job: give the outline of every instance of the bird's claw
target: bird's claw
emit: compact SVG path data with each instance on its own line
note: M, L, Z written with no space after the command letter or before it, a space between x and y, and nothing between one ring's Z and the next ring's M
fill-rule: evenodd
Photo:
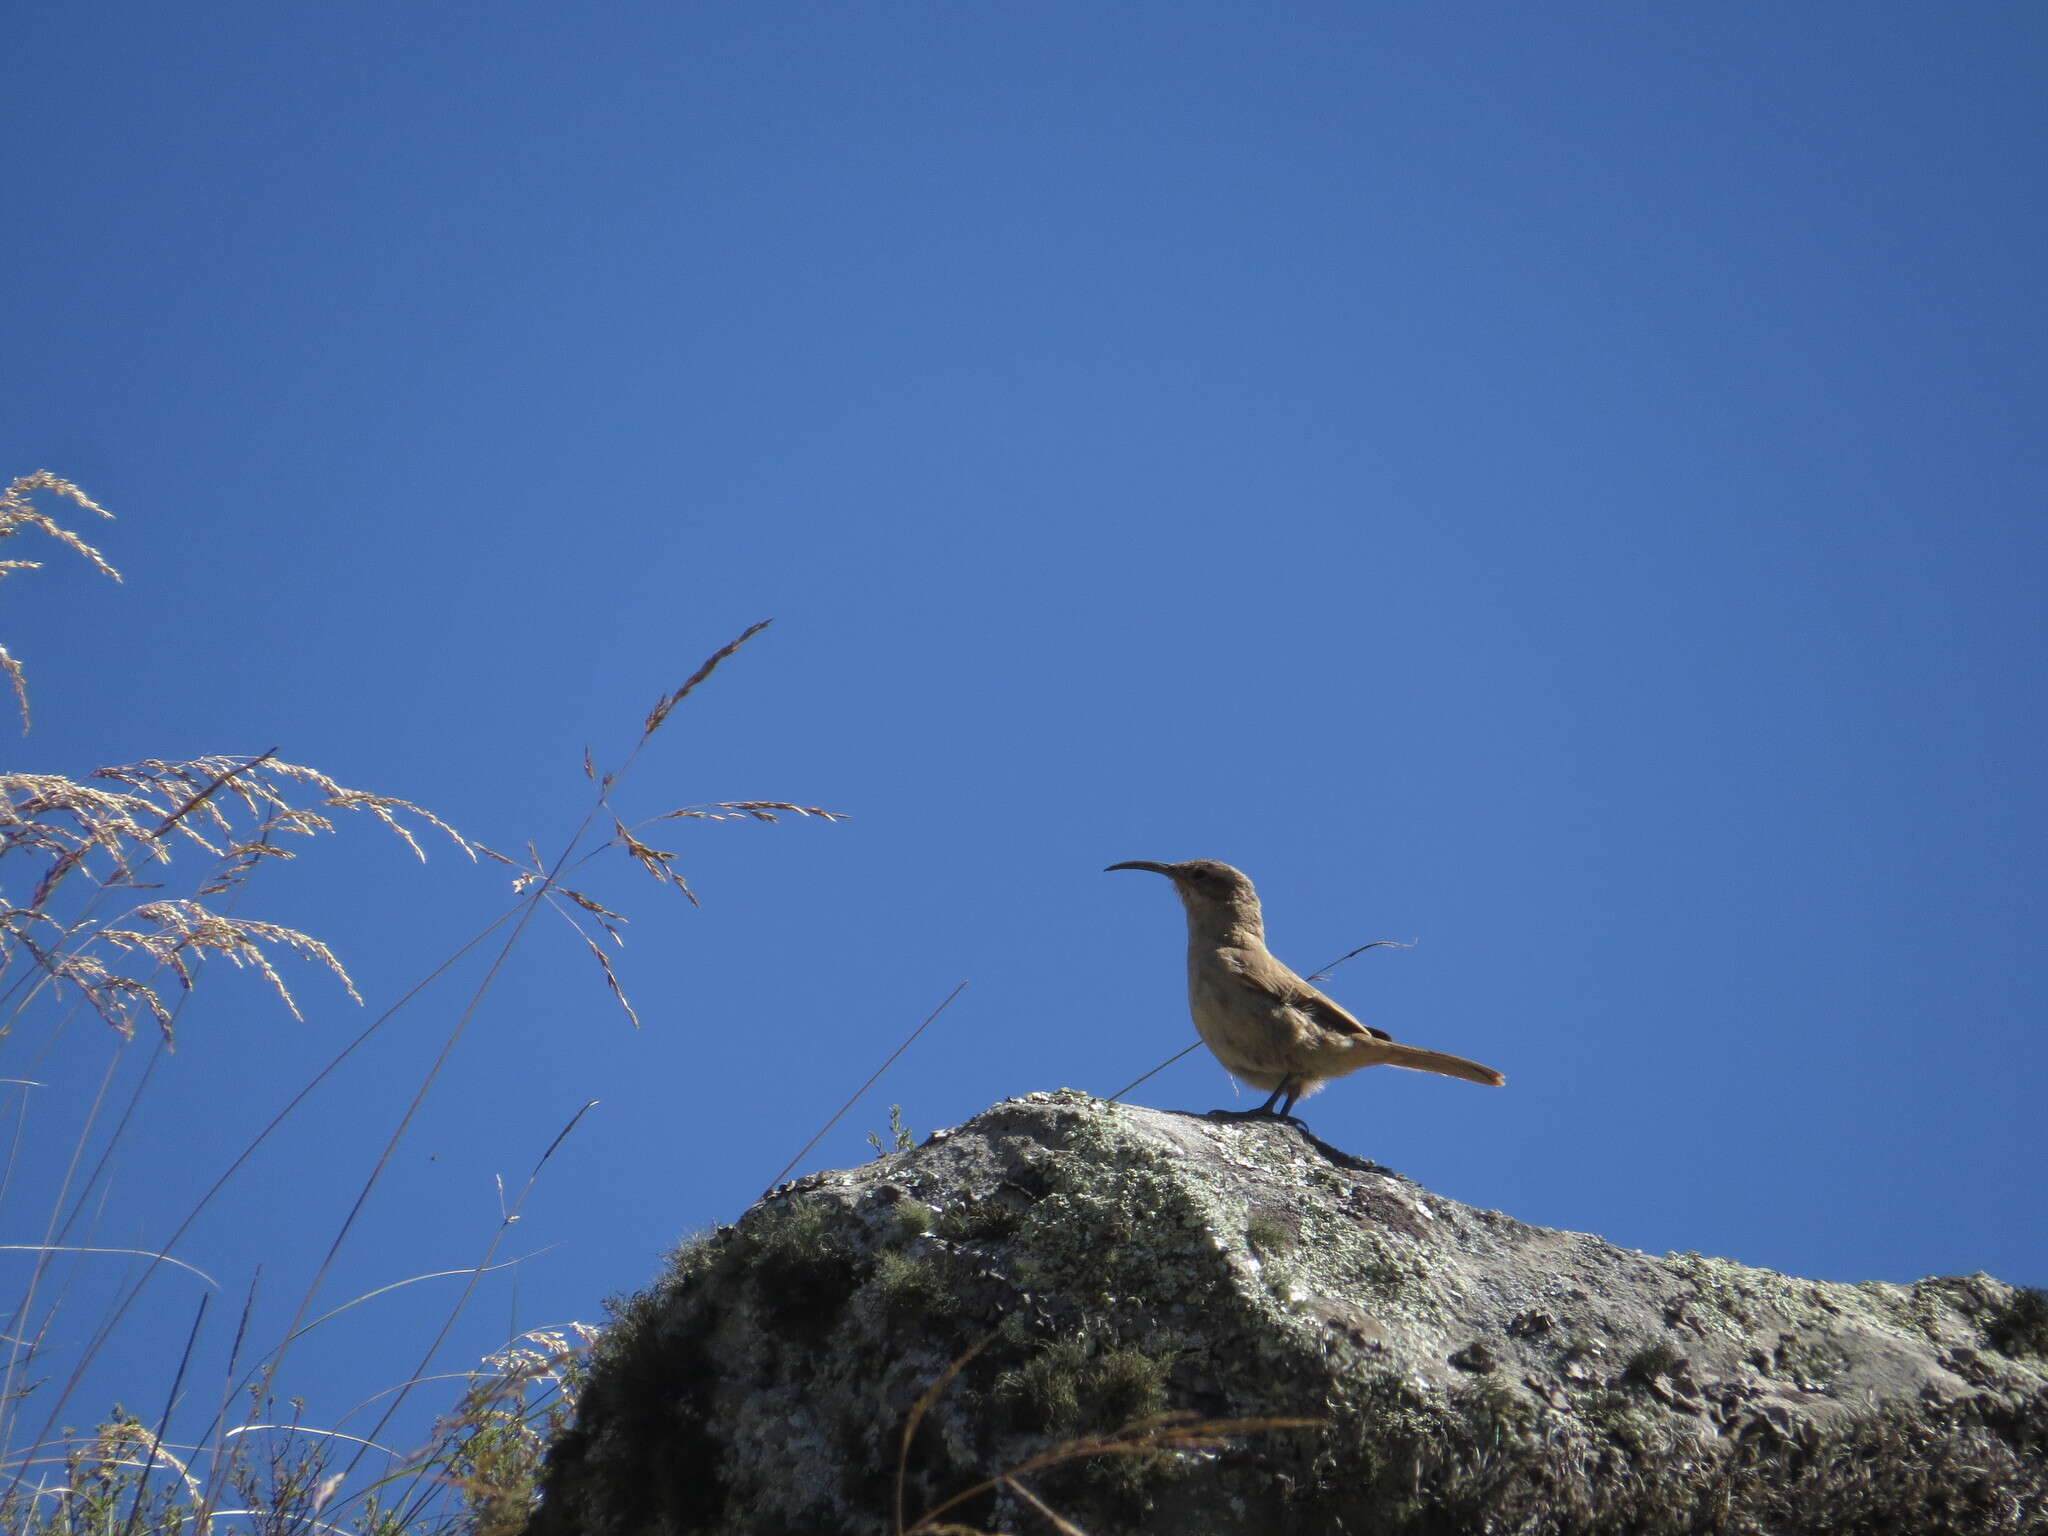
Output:
M1272 1108L1260 1107L1246 1110L1217 1110L1210 1112L1208 1118L1219 1120L1241 1121L1264 1120L1274 1121L1305 1129L1305 1122L1293 1114L1284 1114Z

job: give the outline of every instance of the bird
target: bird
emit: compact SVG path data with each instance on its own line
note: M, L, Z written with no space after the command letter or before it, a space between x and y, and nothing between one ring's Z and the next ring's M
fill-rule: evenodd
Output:
M1107 866L1105 872L1135 868L1170 878L1186 909L1189 932L1188 964L1190 1011L1201 1038L1229 1073L1271 1096L1255 1110L1215 1112L1229 1118L1274 1117L1291 1120L1294 1104L1332 1079L1369 1066L1388 1065L1454 1077L1489 1086L1505 1085L1503 1073L1465 1058L1394 1041L1385 1030L1366 1025L1272 955L1266 948L1262 912L1252 881L1241 871L1220 861L1200 859L1174 863L1133 860Z

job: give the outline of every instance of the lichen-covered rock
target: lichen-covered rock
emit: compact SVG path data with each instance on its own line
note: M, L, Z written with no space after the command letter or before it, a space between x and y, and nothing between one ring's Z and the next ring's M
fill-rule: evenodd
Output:
M783 1186L732 1226L684 1246L657 1287L624 1303L602 1342L576 1427L555 1449L534 1536L887 1533L950 1521L976 1530L1054 1530L1038 1503L1091 1533L1746 1532L1995 1533L2048 1530L2048 1303L1982 1275L1904 1285L1809 1282L1689 1253L1658 1258L1453 1203L1285 1124L1163 1113L1061 1092L1008 1101L910 1151ZM905 1428L922 1397L930 1406L906 1443Z

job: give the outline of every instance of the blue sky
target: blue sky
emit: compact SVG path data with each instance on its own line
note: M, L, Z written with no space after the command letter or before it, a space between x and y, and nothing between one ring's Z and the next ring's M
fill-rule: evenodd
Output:
M1100 870L1118 859L1226 858L1260 882L1275 950L1307 970L1371 938L1419 941L1351 961L1331 989L1371 1023L1502 1067L1504 1092L1388 1071L1340 1082L1307 1106L1317 1133L1457 1198L1534 1221L1844 1280L1974 1271L2048 1284L2041 1206L2044 445L2044 20L2032 6L623 6L219 7L19 10L6 142L7 475L50 467L120 515L89 533L128 579L117 588L68 560L9 582L5 641L30 666L38 720L14 761L41 771L273 746L346 782L418 800L491 845L557 847L587 807L582 750L616 764L652 701L753 620L777 622L682 706L620 793L633 816L715 799L784 798L852 814L842 825L663 825L704 905L691 911L621 860L592 885L635 920L617 964L645 1025L624 1024L574 934L536 927L470 1028L324 1295L476 1261L499 1219L495 1174L516 1185L582 1102L601 1100L551 1161L509 1251L549 1251L485 1286L440 1367L645 1282L680 1234L735 1217L865 1075L963 978L968 990L807 1163L859 1161L895 1101L920 1133L1034 1088L1115 1089L1186 1043L1179 913L1163 881ZM147 1244L362 1018L310 974L300 1026L244 977L217 973L193 1006L99 1218L102 1241ZM238 1296L260 1262L267 1318L288 1311L463 996L440 990L317 1098L181 1252ZM438 851L426 869L365 828L253 888L241 910L318 932L381 1006L503 909L505 872ZM344 1405L405 1375L452 1293L439 1281L366 1304L298 1353L292 1389ZM80 1023L42 1065L23 1156L44 1172L107 1048ZM168 1281L91 1389L137 1399L183 1336L194 1294ZM1245 1106L1207 1057L1190 1057L1134 1095L1163 1108ZM32 1241L39 1207L18 1178L4 1213Z

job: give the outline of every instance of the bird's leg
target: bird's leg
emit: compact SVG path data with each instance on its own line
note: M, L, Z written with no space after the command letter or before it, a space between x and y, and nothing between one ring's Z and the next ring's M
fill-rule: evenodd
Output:
M1224 1118L1243 1119L1276 1117L1286 1119L1291 1118L1285 1108L1276 1111L1275 1106L1286 1094L1286 1103L1289 1109L1299 1094L1299 1088L1289 1090L1296 1080L1290 1077L1283 1080L1263 1104L1254 1109L1239 1111L1215 1111L1215 1115Z

